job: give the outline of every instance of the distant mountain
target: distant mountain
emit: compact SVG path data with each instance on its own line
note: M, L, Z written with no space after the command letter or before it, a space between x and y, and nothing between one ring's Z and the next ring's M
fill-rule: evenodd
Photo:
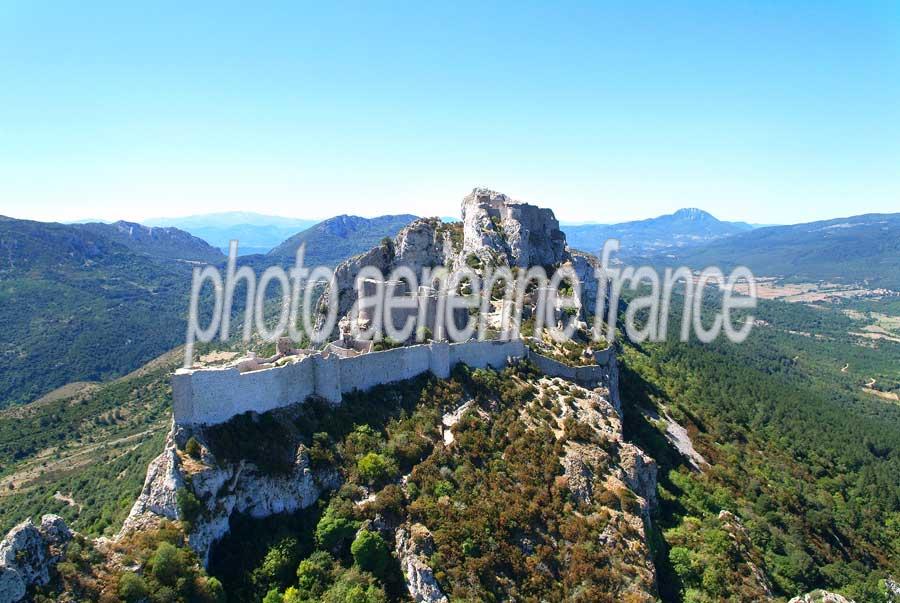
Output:
M794 280L828 280L845 283L862 283L900 290L900 213L894 214L869 214L787 226L766 227L708 242L704 245L672 250L656 256L656 260L671 264L684 264L696 269L713 264L724 268L745 264L758 276L779 276Z
M239 254L243 255L267 252L289 237L316 224L316 220L292 218L247 212L223 212L182 217L148 219L142 222L150 226L174 226L201 238L226 253L231 240L239 240Z
M376 245L385 237L394 237L400 229L416 219L413 214L379 216L375 218L364 218L356 216L342 215L326 220L289 238L268 253L267 258L274 258L283 263L293 262L297 249L302 243L306 243L305 265L309 266L322 265L334 266L349 257L368 250Z
M589 224L566 226L564 228L570 247L590 252L596 252L600 250L607 239L615 238L620 240L623 253L632 254L641 254L656 250L694 245L722 237L751 230L753 226L743 222L728 222L719 220L706 211L695 208L683 208L671 214L649 219L612 224Z
M122 375L181 343L184 337L187 302L191 279L191 266L188 262L165 261L134 250L91 228L0 217L0 351L4 359L0 371L0 406L31 400L69 382L100 380Z
M111 224L97 222L73 225L73 227L105 236L111 240L121 244L136 252L163 259L176 259L214 263L225 260L222 252L201 239L175 227L152 227L125 221L119 221Z

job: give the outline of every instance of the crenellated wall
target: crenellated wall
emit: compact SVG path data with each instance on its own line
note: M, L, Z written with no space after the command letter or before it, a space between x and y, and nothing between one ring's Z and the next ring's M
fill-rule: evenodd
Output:
M611 348L595 354L599 365L571 367L530 350L522 340L504 341L470 341L457 343L437 342L403 347L346 358L330 355L315 354L284 366L240 373L236 368L180 369L172 376L174 417L176 424L185 425L222 423L234 416L248 411L263 412L301 402L311 395L317 395L335 404L340 403L342 394L411 378L429 371L441 378L449 377L452 366L463 363L476 368L503 368L512 359L529 358L545 374L588 383L600 381L613 354Z

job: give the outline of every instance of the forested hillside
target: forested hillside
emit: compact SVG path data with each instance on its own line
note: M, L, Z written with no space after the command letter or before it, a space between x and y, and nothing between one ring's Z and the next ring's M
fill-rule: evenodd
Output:
M153 361L135 372L104 385L94 385L74 394L0 410L0 531L6 531L26 518L50 512L62 515L73 528L88 536L110 535L119 529L142 485L149 461L159 453L171 419L171 390L168 377L181 360L180 353L176 351Z
M55 388L74 381L101 381L122 375L183 342L192 265L188 263L154 258L135 251L100 234L76 226L0 218L0 348L3 354L3 367L0 371L0 407L32 400Z
M334 217L319 223L289 238L266 254L265 259L269 261L275 260L284 263L292 263L298 247L302 244L306 245L305 265L310 266L324 265L333 267L347 258L375 247L383 238L396 236L399 230L417 218L413 214L379 216L372 218L343 215Z
M886 341L873 348L846 334L851 321L838 310L768 302L756 311L770 325L756 328L746 343L686 344L674 341L624 346L623 398L626 402L626 434L650 451L660 464L661 513L657 523L664 543L656 556L663 598L672 601L748 600L760 583L785 598L817 588L839 591L859 601L881 601L886 597L882 580L900 572L900 406L862 392L861 385L873 375L894 374L900 363L900 345ZM695 470L665 436L671 418L686 428L697 451L710 463ZM738 536L743 544L736 548L730 541ZM800 330L814 330L817 338ZM754 566L764 578L754 576Z
M768 591L779 601L820 587L840 592L860 602L885 600L883 579L900 571L900 408L861 389L871 378L896 376L900 345L881 340L876 346L847 334L860 326L841 309L763 302L755 314L763 321L744 344L650 343L621 345L625 437L649 452L660 465L659 507L649 536L663 601L747 601ZM373 538L369 561L351 551L350 528L371 517L350 503L380 490L379 501L368 510L391 514L402 508L431 530L440 556L432 557L440 582L450 590L479 597L523 587L527 573L497 539L498 526L510 521L541 534L549 515L563 512L553 486L555 468L539 469L541 458L555 457L537 431L521 431L511 410L536 395L516 373L457 373L449 383L412 384L354 396L336 413L312 405L297 424L310 434L314 464L339 463L351 480L329 504L264 522L240 520L215 556L212 571L222 579L231 600L251 600L277 587L299 597L301 583L319 593L360 588L396 596L399 577ZM72 399L7 410L0 417L4 450L2 518L4 528L28 515L57 511L88 535L115 532L138 490L148 459L159 452L170 404L166 375L173 365L161 365ZM266 421L207 440L218 454L267 461L273 448L291 440L273 436ZM459 444L452 455L433 447L441 411L469 394L485 401L488 415L473 416L453 428ZM697 457L681 455L670 435L673 423L685 427ZM416 502L398 496L391 479L408 472ZM540 509L518 506L526 491L548 497ZM78 452L99 445L90 463L78 465ZM343 543L332 552L318 544L332 537ZM540 407L546 399L537 394L533 417L548 417ZM599 580L621 580L623 565ZM566 531L573 539L581 530L593 528L572 524ZM622 564L621 550L608 562ZM586 437L573 427L570 438ZM11 476L19 486L7 489Z
M150 227L131 222L119 221L110 224L96 223L73 224L75 228L103 236L132 250L155 258L177 260L184 260L214 264L224 261L225 257L221 251L212 246L204 240L175 227Z
M697 270L709 265L717 265L724 269L739 265L749 266L758 276L781 276L793 281L814 280L827 280L845 284L860 283L900 290L900 214L869 214L810 223L762 228L705 243L701 246L666 251L663 255L654 257L655 261L671 264L688 265Z

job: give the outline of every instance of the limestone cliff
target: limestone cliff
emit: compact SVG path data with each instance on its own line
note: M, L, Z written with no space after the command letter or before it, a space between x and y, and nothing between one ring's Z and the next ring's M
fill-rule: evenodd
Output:
M448 599L441 590L432 570L428 565L428 557L434 552L430 534L425 526L418 524L404 524L396 530L396 554L405 578L410 595L416 603L447 603Z
M236 513L246 513L253 517L263 517L306 508L317 500L323 491L337 487L341 481L334 471L313 472L310 468L308 454L302 446L297 449L295 459L288 472L267 473L249 461L226 462L218 458L204 446L199 459L192 458L182 450L190 434L174 426L167 439L163 453L150 463L144 486L120 532L119 538L133 531L151 528L162 519L183 521L188 535L188 541L205 565L212 545L229 532L229 518Z
M356 281L361 270L366 267L372 267L379 270L386 276L397 267L404 266L411 268L416 276L420 277L423 268L443 266L452 255L452 245L448 230L439 228L440 222L435 219L418 219L402 229L390 244L382 244L343 262L335 269L335 282L338 295L338 316L347 316L357 300ZM330 300L330 291L326 290L319 306L324 309ZM317 316L317 329L321 329L326 317L321 311ZM332 336L337 334L336 326Z
M40 525L36 526L30 519L13 528L0 543L0 602L6 603L19 601L25 598L27 590L32 587L45 585L50 581L51 571L64 554L66 546L73 536L61 517L47 514L42 517Z
M347 316L357 299L356 278L364 267L374 267L386 275L399 266L410 267L418 279L424 269L442 266L452 271L465 266L474 266L471 257L479 259L476 270L501 266L526 268L532 266L557 267L565 264L571 266L581 283L582 291L581 306L593 313L599 293L595 272L599 262L593 255L568 249L565 236L552 210L513 200L505 194L477 187L463 199L461 206L462 223L444 224L438 218L418 219L402 229L390 244L384 244L344 261L335 270L336 288L339 294L338 317ZM324 308L330 297L327 292L320 302L320 311L317 316L317 328L321 328L325 320ZM337 326L331 334L337 336Z
M464 259L469 254L474 254L486 262L522 267L537 266L555 266L570 258L566 248L566 239L552 210L512 200L507 195L483 188L476 188L463 199L461 209L463 225L463 248L461 253Z

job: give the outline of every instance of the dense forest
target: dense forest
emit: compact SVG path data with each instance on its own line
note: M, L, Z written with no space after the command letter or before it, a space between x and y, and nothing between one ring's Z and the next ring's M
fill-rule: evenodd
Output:
M852 321L838 309L762 301L755 314L768 325L756 328L744 344L732 344L722 340L710 345L673 341L623 346L623 394L626 432L660 462L661 513L657 523L663 543L656 556L663 599L690 601L748 600L742 590L748 559L761 569L775 594L788 597L820 587L841 592L858 601L885 600L883 578L900 573L900 406L866 395L859 386L872 375L899 376L900 346L886 341L874 347L848 336ZM710 465L695 472L665 437L660 414L668 415L687 428L694 445ZM728 530L720 512L732 512L743 525L748 539L744 551L727 553Z

